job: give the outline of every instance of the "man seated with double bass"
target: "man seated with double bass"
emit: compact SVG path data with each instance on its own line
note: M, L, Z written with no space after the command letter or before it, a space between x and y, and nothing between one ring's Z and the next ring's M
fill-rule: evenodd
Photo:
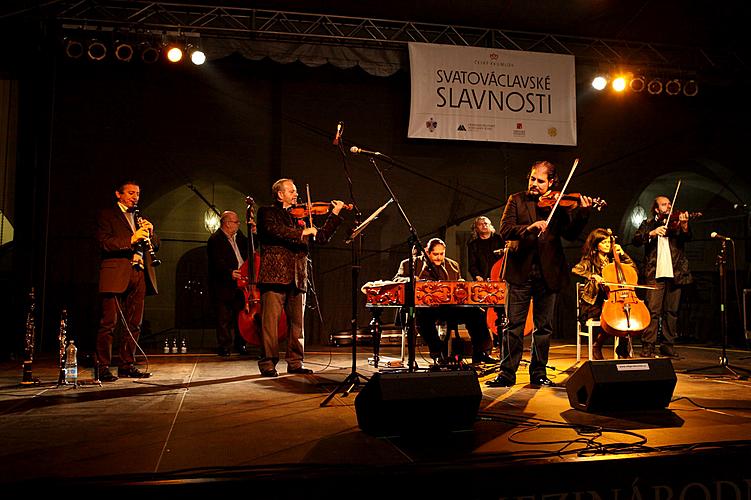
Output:
M492 358L488 353L490 347L490 336L482 309L474 307L439 306L417 308L416 313L417 328L420 334L428 345L431 357L436 364L446 364L448 360L448 349L447 342L440 339L436 323L445 322L452 325L465 324L472 341L473 350L472 359L473 363L498 363L497 359ZM427 244L426 251L430 260L438 271L439 276L433 276L430 267L425 261L423 255L419 255L414 258L414 272L416 280L451 281L460 281L461 277L459 265L456 261L445 257L446 244L439 238L433 238ZM394 281L406 281L409 277L409 258L401 262Z

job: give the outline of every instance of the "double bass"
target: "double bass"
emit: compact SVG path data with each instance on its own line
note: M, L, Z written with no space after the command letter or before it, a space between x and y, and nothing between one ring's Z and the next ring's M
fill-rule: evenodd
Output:
M644 302L638 298L635 291L638 281L638 273L634 267L627 265L622 265L616 248L614 235L609 230L610 234L611 249L614 261L604 266L602 270L602 276L608 291L608 299L603 303L601 317L601 326L605 332L611 335L622 337L639 334L645 330L650 322L650 313Z
M259 346L262 342L262 315L260 297L260 292L257 286L257 278L260 268L260 256L256 250L254 239L255 224L254 208L255 204L252 197L247 196L245 201L247 205L246 212L246 219L248 234L248 258L242 265L240 269L241 279L237 280L238 287L243 290L244 298L244 307L238 312L238 330L245 341L250 345ZM283 311L279 321L278 338L283 339L287 333L286 316Z
M506 247L503 251L499 260L495 262L492 267L489 281L496 282L504 281L503 276L504 265L506 253L511 250L511 242L507 242ZM486 313L486 323L488 328L493 335L498 335L502 332L498 332L498 316L495 307L488 307ZM530 301L530 305L524 328L524 337L530 334L534 331L533 310L532 304ZM504 297L504 305L506 299ZM505 282L504 287L505 290Z

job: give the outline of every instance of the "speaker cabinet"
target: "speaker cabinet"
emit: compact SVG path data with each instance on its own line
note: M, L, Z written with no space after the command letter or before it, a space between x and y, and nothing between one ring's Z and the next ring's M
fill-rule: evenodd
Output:
M359 426L364 432L379 436L392 435L421 434L425 432L464 430L472 428L480 405L482 394L477 375L473 370L461 371L397 373L375 373L355 398L355 407Z
M567 395L572 408L595 413L657 409L664 409L669 405L677 380L670 358L645 359L631 359L592 361L585 362L566 382Z

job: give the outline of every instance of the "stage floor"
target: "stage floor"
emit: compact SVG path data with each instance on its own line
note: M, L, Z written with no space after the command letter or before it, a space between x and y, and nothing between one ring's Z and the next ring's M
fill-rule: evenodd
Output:
M0 364L0 481L32 488L59 483L104 490L114 484L140 488L183 488L183 492L218 491L245 483L263 487L285 479L278 496L375 497L420 493L459 492L470 498L559 495L585 492L605 498L631 498L638 491L642 498L699 497L749 498L751 420L751 381L726 376L719 364L719 348L679 345L681 358L672 361L678 381L668 409L600 414L571 408L564 384L582 363L575 363L575 345L555 343L551 348L549 377L562 387L533 388L523 365L513 388L489 388L483 383L496 375L491 369L479 374L482 402L471 430L456 432L413 432L405 436L375 437L360 430L354 402L359 390L347 395L338 390L324 406L324 401L352 371L351 347L309 347L305 366L315 370L314 375L287 375L284 361L279 362L279 378L261 378L254 356L219 357L211 354L149 355L148 366L154 377L145 380L123 379L100 386L56 387L57 367L52 359L35 360L32 373L41 383L22 387L20 362ZM731 366L751 370L751 351L727 350ZM357 358L357 373L369 378L377 371L366 361L373 353L361 346ZM399 347L383 347L380 355L399 358ZM430 419L430 415L392 415L392 420L415 418ZM81 380L91 382L91 369L81 368ZM688 369L710 367L700 373L683 373ZM418 351L418 365L428 364Z

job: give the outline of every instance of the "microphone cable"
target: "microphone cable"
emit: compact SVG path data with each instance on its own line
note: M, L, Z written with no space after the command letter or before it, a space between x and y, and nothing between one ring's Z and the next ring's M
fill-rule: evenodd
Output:
M150 366L148 357L140 345L130 329L127 321L122 310L119 297L115 296L118 311L121 318L124 326L129 335L133 341L138 351L140 351L146 362L146 372L150 372ZM134 358L135 361L135 355Z

